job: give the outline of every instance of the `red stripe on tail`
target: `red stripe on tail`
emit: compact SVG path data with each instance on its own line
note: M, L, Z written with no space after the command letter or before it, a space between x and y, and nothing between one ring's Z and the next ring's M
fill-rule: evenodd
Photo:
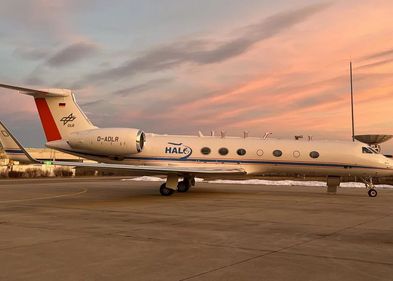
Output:
M60 140L61 136L53 117L51 113L48 105L45 99L43 98L35 98L36 105L38 110L41 121L42 124L44 129L47 140L47 141L51 141Z

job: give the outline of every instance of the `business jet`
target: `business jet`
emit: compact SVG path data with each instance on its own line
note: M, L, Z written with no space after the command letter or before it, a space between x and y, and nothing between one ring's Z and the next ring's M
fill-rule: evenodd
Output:
M117 170L131 172L135 174L165 176L167 181L160 186L160 193L164 196L172 195L175 191L186 192L195 184L195 177L210 178L251 178L269 174L298 174L308 176L322 176L327 178L327 192L335 194L343 176L357 176L364 182L370 197L378 196L372 179L393 174L393 160L386 157L369 146L359 142L304 140L287 140L268 138L241 137L213 136L164 135L145 132L135 128L99 128L93 125L77 104L73 92L67 89L34 89L4 84L0 84L0 87L15 90L22 94L30 95L34 98L47 140L46 147L95 161L96 163L53 161L53 165L90 168L100 170ZM41 165L43 162L32 157L23 147L5 126L1 122L0 135L6 153L12 158Z

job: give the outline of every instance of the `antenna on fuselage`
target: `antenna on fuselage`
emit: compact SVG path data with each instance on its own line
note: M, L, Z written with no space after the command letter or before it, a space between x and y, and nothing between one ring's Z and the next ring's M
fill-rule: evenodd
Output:
M353 82L352 65L352 61L350 61L350 81L351 99L351 110L352 128L352 137L353 143L355 140L354 121L354 107L353 90Z
M273 134L270 132L266 132L263 138L265 141L269 136L269 135Z

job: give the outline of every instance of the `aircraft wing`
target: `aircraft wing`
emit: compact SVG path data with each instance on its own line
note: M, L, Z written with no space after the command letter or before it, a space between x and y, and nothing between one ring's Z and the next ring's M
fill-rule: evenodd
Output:
M246 173L245 169L239 168L212 167L204 166L197 167L181 166L158 166L136 165L117 164L95 163L68 162L54 161L50 164L61 166L78 167L94 169L101 170L112 170L134 172L140 172L146 174L164 175L171 174L186 175L184 174L201 175L241 175L245 175Z

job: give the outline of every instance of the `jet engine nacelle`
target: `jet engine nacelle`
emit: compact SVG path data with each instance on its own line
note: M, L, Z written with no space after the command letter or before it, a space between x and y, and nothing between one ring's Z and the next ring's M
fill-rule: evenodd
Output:
M86 152L95 153L99 155L113 156L116 157L139 153L143 150L145 140L145 136L144 132L138 129L126 128L105 128L103 129L94 129L72 133L67 142L73 149Z

